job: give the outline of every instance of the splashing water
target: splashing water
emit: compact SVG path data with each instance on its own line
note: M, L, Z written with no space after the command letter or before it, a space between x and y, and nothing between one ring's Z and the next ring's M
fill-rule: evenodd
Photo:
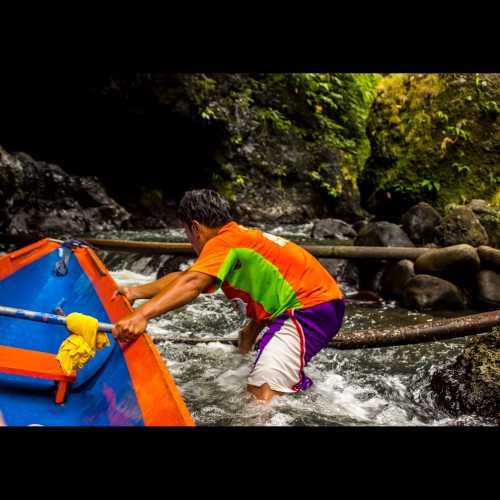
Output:
M303 393L277 397L266 403L257 401L246 392L246 381L255 357L255 352L242 356L234 346L217 342L193 345L174 343L168 339L176 337L235 337L246 319L219 291L213 295L202 294L194 302L151 321L148 329L197 424L201 425L346 426L408 426L491 425L481 417L466 415L454 418L435 405L429 383L433 371L453 361L462 350L465 338L406 346L342 351L324 348L311 362L305 370L314 382L313 387ZM343 330L360 330L369 327L383 328L428 322L436 317L399 308L394 301L373 305L351 303L347 305ZM121 285L142 284L154 280L156 273L148 275L122 269L111 272L114 278ZM347 284L339 283L344 292L348 291Z

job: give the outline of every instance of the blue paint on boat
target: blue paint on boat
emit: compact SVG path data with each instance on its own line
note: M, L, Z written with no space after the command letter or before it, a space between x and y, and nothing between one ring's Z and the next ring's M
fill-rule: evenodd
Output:
M64 426L74 426L145 425L142 416L123 354L117 342L108 335L112 345L98 352L77 374L76 382L69 385L69 392L65 403L59 406L54 403L55 385L53 381L0 373L0 409L7 424L23 426L32 424ZM93 286L73 254L68 261L68 273L59 277L53 272L59 257L56 249L0 281L0 305L40 311L51 312L64 300L64 314L79 312L93 316L102 322L111 322ZM61 343L70 334L65 327L0 316L0 345L8 346L56 354Z

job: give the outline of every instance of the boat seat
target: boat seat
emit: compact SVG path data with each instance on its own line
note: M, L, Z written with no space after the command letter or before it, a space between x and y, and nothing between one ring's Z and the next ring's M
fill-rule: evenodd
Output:
M53 380L57 382L57 388L55 396L55 403L60 404L64 402L67 395L68 383L76 381L76 371L70 375L66 375L60 366L54 355L49 353L5 346L0 346L0 373L6 373L23 376Z

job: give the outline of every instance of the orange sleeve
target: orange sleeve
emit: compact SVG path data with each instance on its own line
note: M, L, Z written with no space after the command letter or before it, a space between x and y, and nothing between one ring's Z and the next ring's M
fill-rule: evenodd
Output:
M188 271L194 271L203 273L216 278L216 283L205 289L203 293L213 293L221 286L222 282L220 278L220 271L228 256L231 249L230 245L220 238L216 236L207 242L201 252L198 258Z

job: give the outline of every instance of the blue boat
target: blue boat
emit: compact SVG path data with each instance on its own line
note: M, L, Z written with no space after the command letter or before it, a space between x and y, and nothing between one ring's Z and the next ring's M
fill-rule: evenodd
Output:
M54 358L59 346L70 333L63 325L29 321L13 317L0 316L0 411L7 426L193 426L194 422L172 377L149 336L145 334L130 344L117 341L108 334L112 346L103 348L81 369L71 376L65 375ZM45 239L0 257L0 305L4 306L65 315L74 312L90 315L105 323L115 323L131 311L131 306L123 296L115 294L118 286L96 253L84 242L73 240L64 243L50 239Z

